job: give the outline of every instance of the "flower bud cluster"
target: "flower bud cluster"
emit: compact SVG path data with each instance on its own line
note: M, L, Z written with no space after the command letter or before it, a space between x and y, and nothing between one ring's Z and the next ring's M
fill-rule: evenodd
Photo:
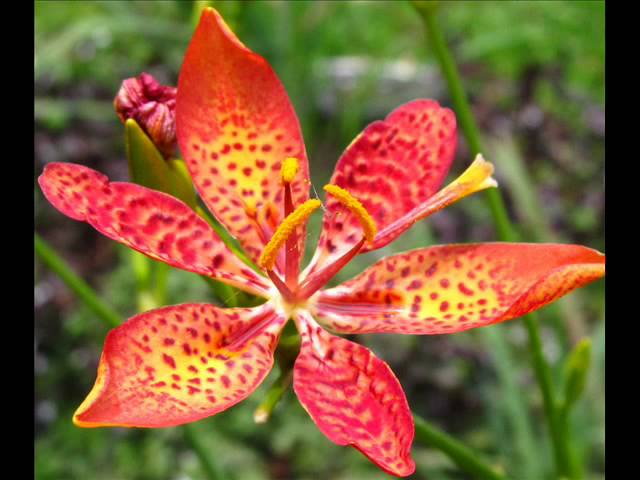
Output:
M177 88L161 85L151 74L143 73L136 77L124 80L120 89L114 100L114 106L117 114L123 123L130 118L135 120L150 138L166 159L170 158L175 154L176 146L175 109Z

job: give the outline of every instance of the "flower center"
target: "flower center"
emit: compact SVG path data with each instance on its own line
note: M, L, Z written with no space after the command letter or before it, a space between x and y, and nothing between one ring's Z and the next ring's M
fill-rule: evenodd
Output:
M325 185L324 190L338 201L356 217L360 223L363 233L362 239L343 255L330 264L319 270L314 272L300 285L298 280L300 256L297 229L306 223L311 214L321 206L321 202L316 199L308 200L294 210L291 192L291 185L299 169L298 159L288 158L282 163L281 176L284 189L285 218L268 242L258 261L259 267L265 270L267 274L281 294L284 301L290 304L298 304L307 299L330 280L359 252L366 242L373 242L377 233L377 228L373 219L361 203L346 190L335 185ZM285 244L285 280L281 279L274 269L278 259L279 251Z

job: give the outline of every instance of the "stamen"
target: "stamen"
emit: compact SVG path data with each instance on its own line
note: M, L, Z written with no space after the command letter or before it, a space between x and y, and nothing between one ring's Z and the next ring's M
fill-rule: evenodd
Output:
M245 203L245 211L248 217L253 223L259 236L262 243L264 244L268 243L268 239L272 236L271 234L272 232L266 222L261 222L258 218L257 210L254 204Z
M485 160L481 154L477 154L471 165L456 179L444 188L404 215L381 229L376 238L375 248L381 248L387 244L418 221L467 196L485 189L498 186L496 180L491 176L494 171L493 165Z
M339 201L342 205L353 213L358 219L362 227L365 239L369 242L373 242L377 232L376 224L371 216L361 203L346 190L336 185L329 184L324 186L325 191Z
M287 216L279 226L271 239L266 246L257 264L265 270L272 270L276 260L278 252L287 239L295 232L296 227L304 223L313 212L321 206L321 202L316 199L308 200L297 208L294 212Z
M281 176L283 183L288 184L292 182L299 169L299 163L297 159L293 157L289 157L284 160L281 169Z
M469 167L453 182L457 184L462 184L466 186L465 195L477 192L484 189L498 186L497 181L491 176L494 171L494 167L492 163L486 161L480 152Z

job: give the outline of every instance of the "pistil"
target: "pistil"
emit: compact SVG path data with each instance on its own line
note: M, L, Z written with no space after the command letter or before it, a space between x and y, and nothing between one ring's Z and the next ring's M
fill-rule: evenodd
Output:
M299 270L300 258L298 243L298 235L295 229L287 239L285 246L285 282L290 289L295 289L297 286ZM291 187L291 183L295 177L299 169L299 163L296 158L290 157L283 162L281 170L281 177L284 188L285 217L293 213L293 204Z

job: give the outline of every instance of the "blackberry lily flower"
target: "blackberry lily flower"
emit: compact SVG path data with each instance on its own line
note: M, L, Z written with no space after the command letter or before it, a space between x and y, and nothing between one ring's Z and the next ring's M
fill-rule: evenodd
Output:
M301 335L300 352L294 366L293 390L319 429L336 444L354 446L385 471L398 476L410 475L416 467L409 453L414 435L413 419L402 388L388 365L363 346L328 333L381 333L432 334L453 333L520 317L604 275L604 255L578 245L494 243L434 246L384 258L347 283L325 290L320 290L353 256L384 247L421 219L474 192L497 185L491 176L494 167L479 156L460 177L439 191L453 158L456 142L455 114L431 100L417 100L400 106L385 119L369 125L343 152L329 186L323 227L315 255L305 271L299 272L306 236L306 220L321 202L309 198L309 170L299 123L283 87L267 62L240 43L215 10L205 9L190 45L180 73L176 109L178 143L202 200L265 273L260 276L241 262L191 208L169 195L130 183L112 182L96 171L74 164L48 164L39 181L45 195L56 208L73 219L85 221L110 238L175 267L208 276L268 300L256 308L223 309L207 304L187 304L165 307L134 316L107 336L94 387L73 417L77 426L167 427L195 421L221 412L249 396L269 373L282 327L292 317Z

